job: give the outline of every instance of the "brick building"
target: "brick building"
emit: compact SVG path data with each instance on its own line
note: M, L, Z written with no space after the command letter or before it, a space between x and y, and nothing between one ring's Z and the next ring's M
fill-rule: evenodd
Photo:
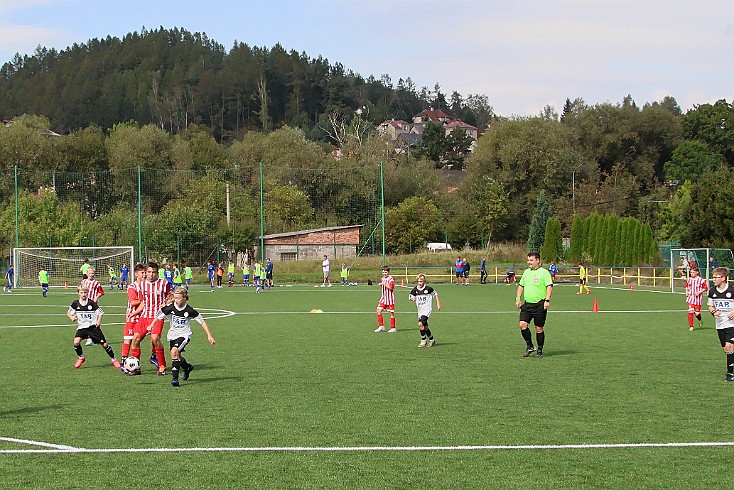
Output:
M356 256L360 242L360 230L363 225L353 225L351 226L338 226L267 235L263 236L264 256L276 261L300 260L309 259L321 259L325 254L334 259ZM261 256L258 249L255 256ZM260 236L256 242L260 245Z

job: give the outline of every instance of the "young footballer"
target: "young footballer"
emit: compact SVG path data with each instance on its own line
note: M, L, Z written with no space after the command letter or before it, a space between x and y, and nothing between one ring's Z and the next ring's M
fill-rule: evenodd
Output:
M100 327L103 315L103 312L96 302L88 298L88 287L82 284L78 285L78 299L73 301L67 312L68 318L73 322L77 322L78 326L73 341L74 348L78 358L74 365L75 368L80 368L85 361L81 344L81 340L89 338L96 344L101 344L111 359L114 367L119 369L121 366L112 349L108 344Z
M688 305L688 319L689 331L694 331L694 315L698 322L700 328L702 324L701 307L704 293L708 291L708 285L705 279L700 276L700 270L695 266L690 269L690 276L685 280L686 297L686 301Z
M170 327L167 334L167 339L170 345L172 364L172 386L176 387L180 386L179 379L179 371L183 369L183 380L188 380L190 373L194 369L194 365L188 363L182 355L192 336L191 320L198 322L206 332L209 343L214 346L216 342L211 333L206 322L200 314L187 303L188 294L185 288L178 287L173 292L173 301L159 310L155 318L160 321L164 320L166 316L170 316Z
M437 309L441 311L441 303L437 292L430 286L426 285L426 276L422 273L417 276L417 285L411 291L409 295L409 300L416 303L418 314L418 323L421 339L418 347L422 348L426 346L431 347L436 343L428 324L429 318L432 312L433 300L435 297L436 301Z
M377 312L378 328L373 332L378 333L385 330L383 314L383 310L388 311L390 315L390 328L387 333L394 333L398 330L396 329L395 304L395 295L394 291L395 285L395 280L390 274L390 268L386 265L382 270L382 278L380 283L381 289L381 296L377 308Z
M728 282L729 269L725 267L719 267L713 270L713 278L714 286L708 290L708 309L715 319L715 324L720 343L726 356L726 370L725 381L734 382L734 290Z

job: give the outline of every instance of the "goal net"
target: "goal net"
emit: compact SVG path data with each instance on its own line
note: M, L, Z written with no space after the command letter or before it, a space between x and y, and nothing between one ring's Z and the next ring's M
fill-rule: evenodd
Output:
M734 268L734 256L731 249L713 248L673 248L670 252L671 276L673 279L671 282L671 291L676 292L685 291L685 282L690 273L690 268L695 266L699 269L701 277L705 278L707 281L711 281L712 272L715 267L723 267Z
M119 282L120 276L120 268L125 264L130 270L128 277L129 282L132 274L134 255L133 246L121 246L117 247L67 247L45 248L13 248L13 262L15 270L14 287L30 287L39 286L38 274L41 269L45 269L49 273L49 286L74 286L82 280L80 269L87 259L90 265L95 268L96 278L103 286L109 283L109 267L113 267Z

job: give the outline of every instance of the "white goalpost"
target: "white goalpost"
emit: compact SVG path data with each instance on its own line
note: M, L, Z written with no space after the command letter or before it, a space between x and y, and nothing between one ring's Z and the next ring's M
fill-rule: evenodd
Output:
M705 278L707 281L711 281L712 272L714 267L722 267L734 268L734 255L731 249L715 248L676 248L670 250L671 284L671 291L676 292L685 291L685 280L687 279L690 268L694 266L699 269L701 277Z
M131 270L127 280L131 280L134 258L134 250L132 246L118 246L114 247L60 247L38 248L13 248L13 261L15 272L13 287L39 287L38 272L44 268L49 274L49 286L73 287L82 280L80 269L86 259L95 268L96 278L103 286L109 282L108 267L114 267L119 281L121 267L124 263Z

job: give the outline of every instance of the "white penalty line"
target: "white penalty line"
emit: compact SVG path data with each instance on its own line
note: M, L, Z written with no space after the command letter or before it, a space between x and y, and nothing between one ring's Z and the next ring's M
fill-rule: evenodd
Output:
M79 448L11 438L0 437L0 441L23 443L47 447L50 449L18 449L0 450L0 454L53 453L160 453L203 452L379 452L390 451L394 452L409 451L508 451L517 450L620 449L651 448L727 447L734 447L734 442L698 442L591 444L537 445L472 445L450 446L364 446L342 447L303 447L295 446L251 447L147 448L103 448L95 449Z

